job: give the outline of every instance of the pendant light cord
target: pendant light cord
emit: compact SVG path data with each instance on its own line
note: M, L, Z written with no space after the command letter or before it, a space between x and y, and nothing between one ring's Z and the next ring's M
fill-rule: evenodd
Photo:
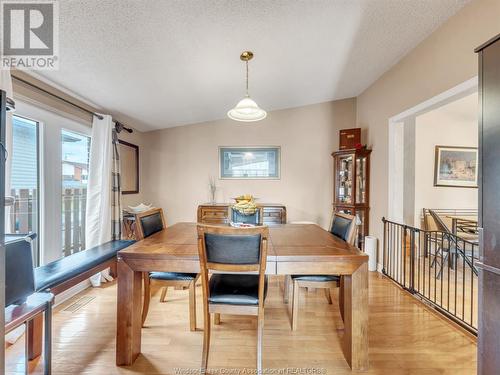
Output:
M248 92L249 86L249 74L248 63L248 59L246 62L246 94L247 98L249 96Z

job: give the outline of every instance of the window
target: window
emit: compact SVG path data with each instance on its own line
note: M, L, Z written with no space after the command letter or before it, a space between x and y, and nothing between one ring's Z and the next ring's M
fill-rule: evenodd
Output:
M63 257L85 249L85 225L86 199L89 164L90 142L90 137L63 129L61 130L62 192L62 249Z
M10 157L10 191L6 191L6 196L11 197L10 203L6 208L6 233L14 233L25 234L33 232L39 234L39 144L38 139L39 135L38 122L34 121L18 116L13 116L12 125L12 149ZM39 257L39 243L38 238L33 243L34 263L38 265Z
M221 147L219 150L220 174L220 178L225 179L280 179L280 147Z

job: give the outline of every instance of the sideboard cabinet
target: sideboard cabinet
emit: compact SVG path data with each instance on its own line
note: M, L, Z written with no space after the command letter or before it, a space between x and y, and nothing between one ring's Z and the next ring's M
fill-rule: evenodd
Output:
M203 204L198 206L197 216L197 220L199 223L210 224L227 224L229 221L229 208L231 204L225 203L220 203L216 204ZM258 205L263 208L263 224L270 226L278 224L285 224L287 219L286 214L286 206L279 204L268 204L264 203Z

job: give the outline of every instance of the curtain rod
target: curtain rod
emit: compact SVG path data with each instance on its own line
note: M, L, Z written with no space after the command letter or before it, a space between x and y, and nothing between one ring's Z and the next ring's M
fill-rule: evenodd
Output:
M59 100L64 102L92 115L102 120L103 116L85 108L60 96L57 95L32 83L28 81L18 77L12 74L12 78L16 80L34 88Z

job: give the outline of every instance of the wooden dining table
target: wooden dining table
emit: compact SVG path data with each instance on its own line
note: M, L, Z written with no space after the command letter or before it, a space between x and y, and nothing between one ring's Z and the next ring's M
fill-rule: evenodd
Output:
M270 275L325 274L343 275L343 313L344 321L343 350L346 361L353 370L368 370L368 256L364 253L314 224L283 224L270 227L266 272ZM118 285L117 306L116 365L132 365L141 351L141 333L142 279L143 272L159 271L195 273L201 271L198 256L196 223L177 223L118 252Z

